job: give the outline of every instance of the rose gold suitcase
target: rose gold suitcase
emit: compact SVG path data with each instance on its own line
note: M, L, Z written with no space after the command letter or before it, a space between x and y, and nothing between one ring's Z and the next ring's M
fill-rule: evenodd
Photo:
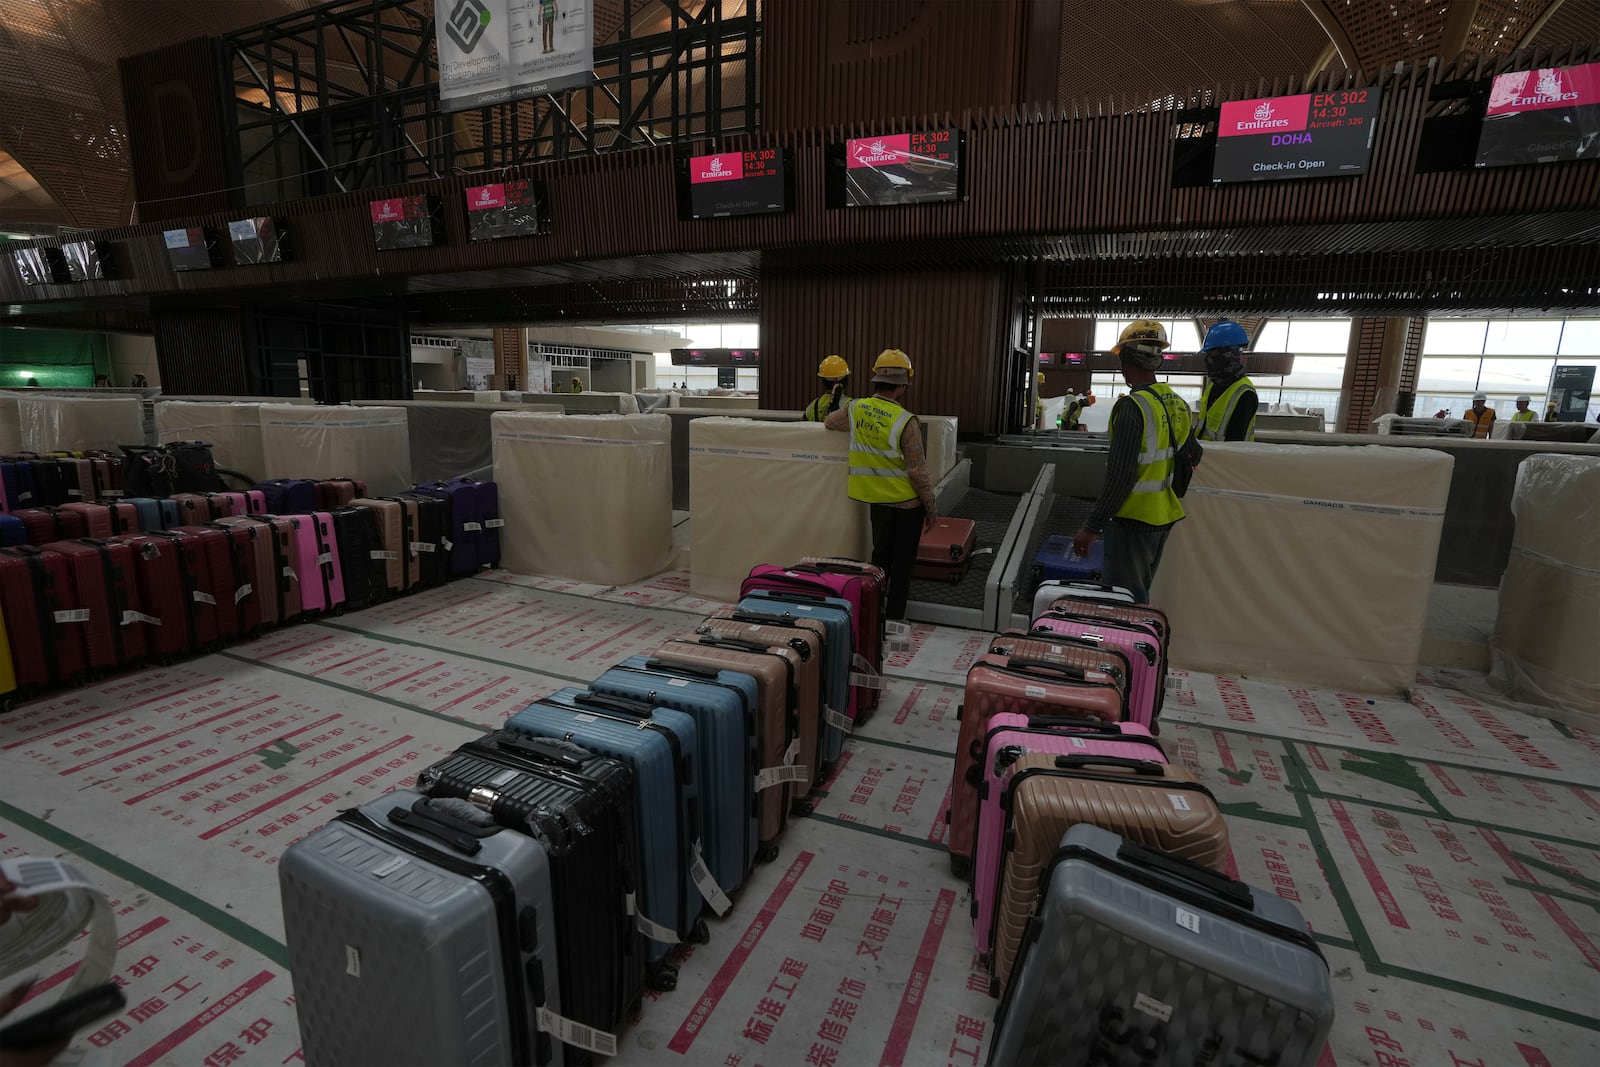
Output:
M758 771L751 785L759 811L759 861L768 862L777 856L777 840L787 823L790 805L788 784L765 786L767 779L798 778L808 773L796 763L791 771L784 758L791 745L799 749L798 724L792 701L798 655L792 650L774 652L750 642L731 641L707 635L689 634L670 640L652 653L650 657L674 668L738 672L756 679L759 705L756 712Z
M997 995L1007 982L1024 929L1036 903L1040 875L1054 855L1067 828L1078 823L1090 823L1135 842L1219 870L1230 855L1228 827L1213 795L1183 765L1097 755L1069 756L1029 751L1016 761L1006 782L1006 821L992 942L991 993Z
M256 591L254 598L259 608L261 626L271 626L280 624L281 598L277 587L283 583L282 566L277 557L276 534L270 523L259 521L255 516L232 516L216 519L218 525L245 529L254 559L253 572L262 588Z
M387 587L391 593L407 593L416 586L418 565L409 545L415 539L410 533L415 527L416 502L391 498L371 498L359 497L350 501L353 505L367 508L377 514L383 547Z
M794 789L792 799L801 814L810 814L810 805L805 799L819 778L823 705L822 668L824 661L823 623L817 622L814 628L759 625L712 616L701 625L697 632L731 640L744 641L795 657L795 682L797 731L800 744L797 763L807 769L809 778Z
M947 819L951 871L963 879L971 873L980 773L976 763L981 757L989 718L996 713L1055 714L1070 717L1089 715L1115 722L1127 719L1128 662L1121 652L1060 639L1046 640L1005 633L990 640L989 651L969 669L963 701L957 716L960 722Z

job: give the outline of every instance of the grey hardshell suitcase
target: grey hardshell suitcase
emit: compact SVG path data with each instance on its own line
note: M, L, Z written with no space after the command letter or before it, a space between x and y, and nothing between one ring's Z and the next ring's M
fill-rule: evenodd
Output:
M284 922L305 1061L312 1067L341 1064L436 1065L564 1064L563 1044L539 1025L560 1030L560 1003L550 871L544 847L532 836L503 829L461 800L428 800L414 790L400 789L344 813L286 850L279 867Z
M1200 866L1136 844L1098 827L1080 823L1069 828L1041 881L1042 890L996 1019L997 1027L988 1062L993 1067L1027 1064L1272 1064L1276 1067L1313 1067L1331 1031L1334 1013L1328 966L1294 904Z

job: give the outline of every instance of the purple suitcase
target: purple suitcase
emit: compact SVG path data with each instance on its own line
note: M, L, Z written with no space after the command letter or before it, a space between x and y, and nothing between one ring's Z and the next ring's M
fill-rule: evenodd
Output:
M1105 756L1168 763L1162 748L1145 727L1134 723L1111 723L1091 718L1065 718L1002 713L991 716L981 763L973 769L981 776L971 888L971 908L979 954L987 957L993 948L994 916L1004 858L1005 810L1011 766L1023 752L1052 753L1064 756Z
M1092 619L1051 610L1034 621L1032 632L1057 634L1079 643L1090 642L1117 649L1125 655L1130 665L1128 696L1129 720L1154 731L1164 692L1166 665L1164 645L1154 628L1135 623L1120 623L1104 619Z
M447 569L452 578L469 575L483 567L498 561L498 528L485 529L485 523L492 520L497 523L497 492L493 483L481 483L471 479L460 478L447 482L423 483L415 486L411 492L444 500L448 515L446 538L448 545ZM494 495L496 502L490 509L483 506L490 492ZM493 549L491 553L488 543L492 534ZM486 485L489 490L479 490Z

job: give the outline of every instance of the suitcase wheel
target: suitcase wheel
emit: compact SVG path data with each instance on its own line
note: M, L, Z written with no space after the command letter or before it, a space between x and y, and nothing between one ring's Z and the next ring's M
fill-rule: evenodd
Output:
M709 943L710 937L708 924L703 918L697 919L691 932L688 939L690 943L697 944L704 944Z
M777 859L780 853L779 846L775 840L761 845L758 849L755 857L757 862L762 863L769 863Z
M678 979L678 972L676 968L664 962L659 962L647 965L646 978L646 983L649 988L655 991L662 992L672 991L676 988Z
M791 807L791 815L794 817L804 817L813 814L814 810L814 806L811 800L807 799L794 801Z
M972 868L971 858L952 855L950 859L950 871L956 877L962 879L969 878Z
M10 713L16 705L15 692L0 698L0 714Z

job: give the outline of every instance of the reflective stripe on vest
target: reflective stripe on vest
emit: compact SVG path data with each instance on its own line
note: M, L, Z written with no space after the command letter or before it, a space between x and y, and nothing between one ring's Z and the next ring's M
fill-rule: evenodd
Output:
M1223 441L1240 399L1246 391L1254 391L1254 385L1248 377L1242 377L1226 389L1219 398L1212 399L1213 384L1208 378L1203 389L1200 407L1201 426L1199 434L1202 441ZM1244 441L1254 441L1255 420L1253 416L1246 428Z
M1517 412L1512 416L1512 421L1517 422L1531 422L1535 420L1535 413L1531 410Z
M908 411L891 401L874 397L853 400L849 405L850 435L848 490L851 499L868 503L901 503L915 498L916 494L907 473L905 458L899 442L906 425L912 417Z
M1132 401L1139 409L1144 426L1134 488L1115 516L1157 526L1166 526L1183 519L1185 512L1172 487L1175 464L1174 433L1178 440L1186 440L1190 431L1190 416L1187 404L1163 382L1147 388L1133 391L1123 402ZM1113 412L1112 433L1114 442L1116 417Z

